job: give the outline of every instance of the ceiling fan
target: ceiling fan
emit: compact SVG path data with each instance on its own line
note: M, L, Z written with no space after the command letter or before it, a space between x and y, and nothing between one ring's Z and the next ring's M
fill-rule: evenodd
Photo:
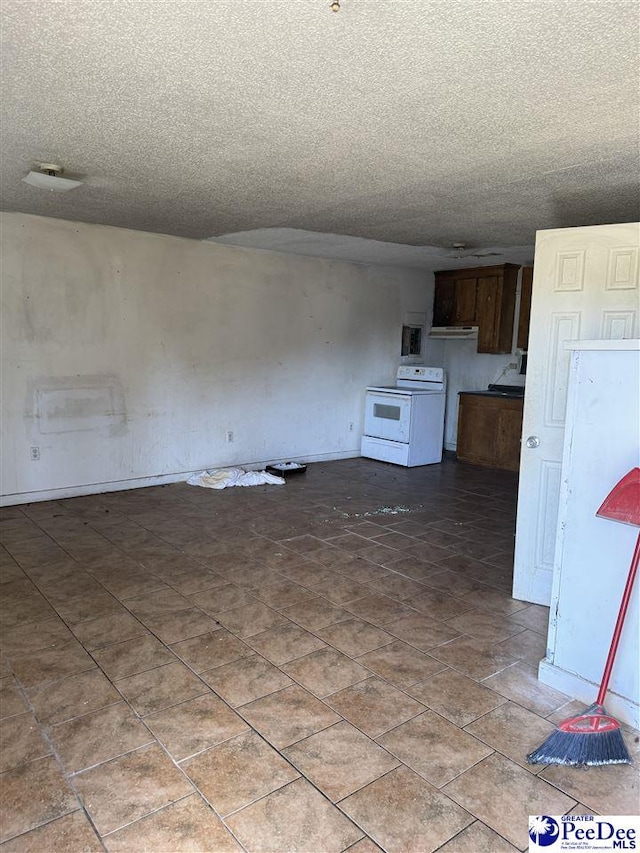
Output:
M456 259L461 259L469 257L481 258L495 256L501 256L501 252L484 251L474 252L473 250L469 251L464 251L470 248L465 244L460 242L456 242L451 245L452 249L458 253L455 256Z

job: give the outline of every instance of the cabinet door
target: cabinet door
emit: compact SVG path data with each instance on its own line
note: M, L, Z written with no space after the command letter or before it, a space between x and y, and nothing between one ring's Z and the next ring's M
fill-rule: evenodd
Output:
M457 456L459 460L479 465L518 472L519 466L523 403L520 399L493 397L469 394L460 395L457 447Z
M453 324L454 305L455 297L455 283L453 279L449 279L439 278L436 274L435 284L433 322L433 326L448 326Z
M455 281L455 298L454 325L474 325L476 321L477 280L477 278L460 278Z
M496 466L504 470L519 471L519 464L521 444L523 409L522 403L518 401L517 407L511 408L506 406L501 410L499 419Z
M528 342L531 307L533 270L532 267L523 267L522 271L521 290L521 298L518 327L517 346L526 352L528 348Z
M476 315L479 328L478 343L478 353L495 353L498 349L499 317L498 311L501 295L501 277L495 276L486 276L478 279L477 288L477 308Z

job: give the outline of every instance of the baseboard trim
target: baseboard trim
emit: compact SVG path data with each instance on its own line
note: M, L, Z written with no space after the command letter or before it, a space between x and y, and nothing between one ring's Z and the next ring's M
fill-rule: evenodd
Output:
M0 507L54 500L155 486L184 481L198 471L187 471L122 480L93 483L37 491L0 495ZM295 458L308 463L331 461L360 457L360 449L321 454L301 455ZM294 457L283 457L281 458L250 462L241 462L220 466L211 465L211 469L216 468L242 467L250 470L262 470L265 466L288 461Z
M561 669L545 659L539 663L538 676L541 682L555 689L583 702L586 707L593 703L597 694L599 685L593 683L574 673ZM605 698L607 712L624 723L636 729L640 729L640 706L632 700L610 691Z

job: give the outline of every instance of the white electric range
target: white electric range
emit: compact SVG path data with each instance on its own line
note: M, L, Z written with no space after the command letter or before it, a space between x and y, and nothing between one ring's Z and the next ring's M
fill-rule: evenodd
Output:
M446 382L443 368L405 366L398 367L395 386L371 386L367 388L365 402L364 434L361 443L361 454L365 457L411 467L441 462L443 445Z

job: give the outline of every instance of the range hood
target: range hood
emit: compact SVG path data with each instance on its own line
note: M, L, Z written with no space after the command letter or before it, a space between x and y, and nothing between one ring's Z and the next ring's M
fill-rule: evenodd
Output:
M428 335L429 338L438 339L464 339L473 340L478 338L478 326L433 326Z

